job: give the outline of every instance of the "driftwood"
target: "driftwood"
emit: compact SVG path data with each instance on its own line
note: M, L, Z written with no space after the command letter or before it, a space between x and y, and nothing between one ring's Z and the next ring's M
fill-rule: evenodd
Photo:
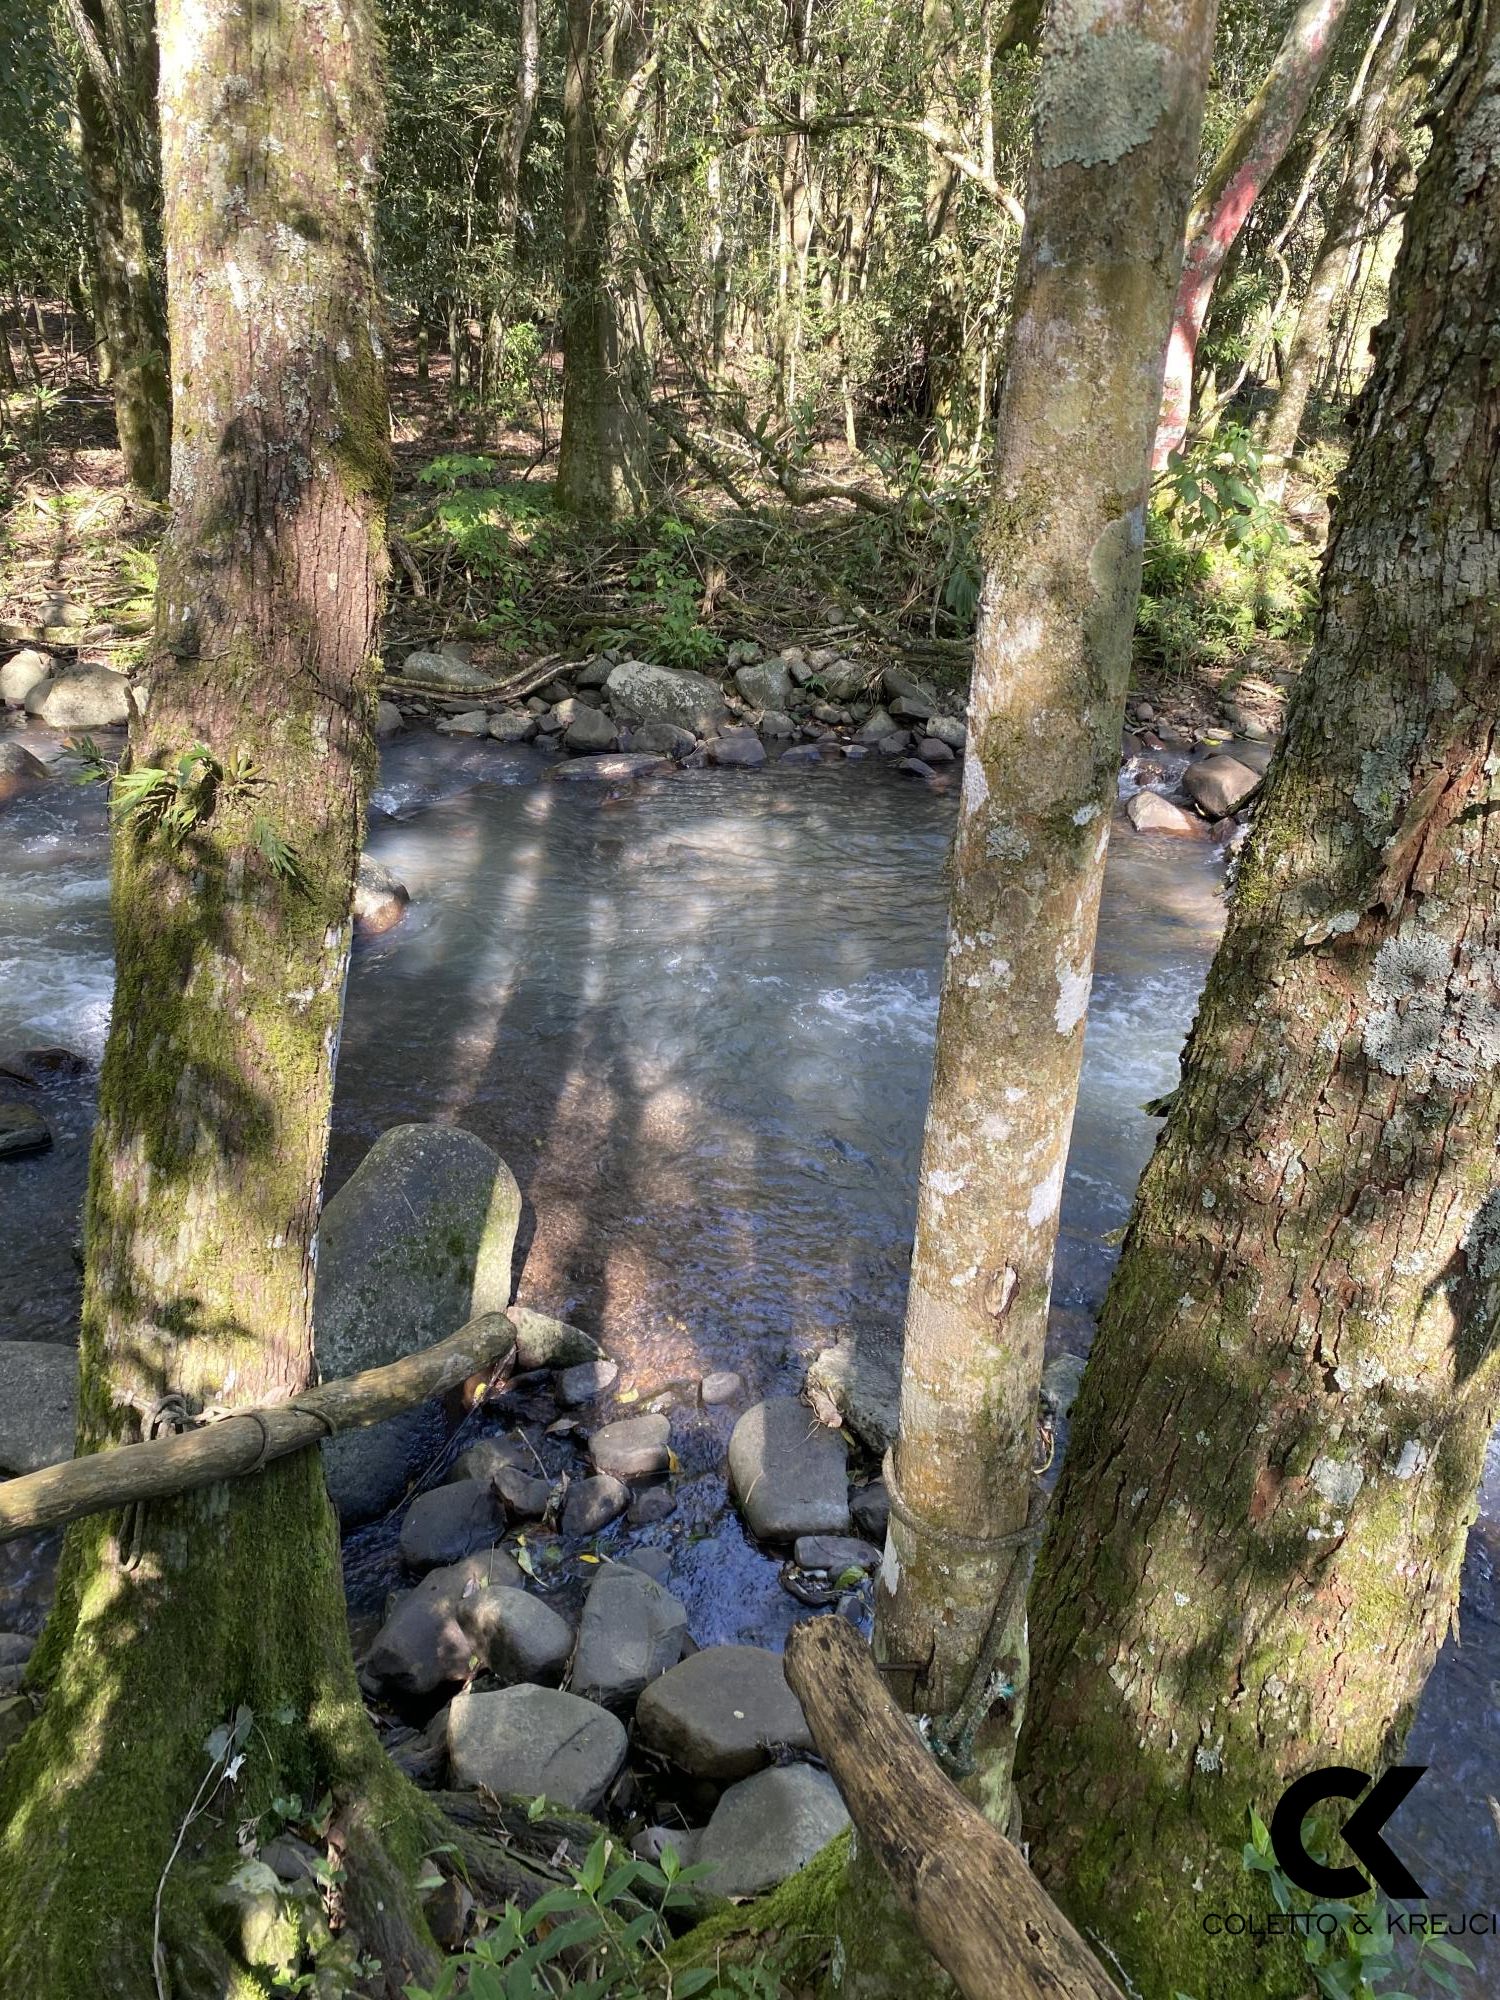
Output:
M109 1448L0 1483L0 1541L135 1502L170 1496L255 1472L264 1463L307 1448L336 1433L366 1427L410 1409L493 1368L513 1351L515 1332L506 1316L486 1313L446 1339L385 1366L305 1391L289 1402L224 1415L172 1436Z
M880 1863L922 1939L968 2000L1124 2000L1087 1945L1038 1883L1018 1850L974 1808L946 1777L883 1685L864 1641L844 1619L832 1617L795 1625L785 1650L785 1676L801 1703L818 1748L838 1785L861 1840Z

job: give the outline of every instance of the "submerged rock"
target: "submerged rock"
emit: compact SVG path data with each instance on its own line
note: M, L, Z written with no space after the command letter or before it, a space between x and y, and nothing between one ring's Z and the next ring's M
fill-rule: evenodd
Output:
M596 1361L584 1362L562 1370L557 1378L557 1393L559 1402L566 1407L576 1407L597 1399L611 1390L619 1378L620 1371L618 1363L608 1358Z
M675 767L669 757L631 751L581 756L552 770L551 777L559 781L593 780L603 782L623 782L669 772Z
M0 1342L0 1474L19 1476L74 1457L78 1360L74 1347L42 1342Z
M51 1129L43 1115L31 1106L12 1100L0 1101L0 1161L34 1155L49 1150L53 1142Z
M736 1371L720 1370L711 1372L703 1377L699 1392L702 1401L705 1405L714 1406L732 1401L743 1392L744 1384L742 1377Z
M497 1691L460 1693L449 1706L448 1747L455 1785L546 1799L577 1811L593 1811L624 1763L627 1740L624 1725L607 1711L575 1695L528 1684Z
M572 1685L577 1693L612 1708L633 1703L647 1685L679 1662L689 1632L686 1607L648 1576L633 1569L608 1565L595 1578L584 1606L572 1672Z
M314 1322L318 1370L328 1380L392 1361L443 1339L480 1313L504 1311L510 1293L511 1264L522 1199L511 1171L481 1139L456 1127L407 1123L384 1132L342 1189L327 1203L320 1220ZM419 1413L326 1441L323 1449L331 1496L346 1522L369 1518L397 1499L433 1422Z
M769 1763L779 1748L810 1751L815 1747L800 1706L785 1680L780 1655L763 1648L735 1645L707 1648L668 1670L646 1688L637 1705L635 1725L637 1739L692 1775L723 1783L742 1778Z
M621 1420L603 1427L590 1439L590 1455L597 1470L623 1480L650 1477L670 1469L670 1421L665 1415L648 1415Z
M823 1426L808 1407L796 1398L770 1398L741 1415L731 1436L728 1456L729 1480L751 1532L766 1541L790 1541L801 1535L846 1532L849 1524L847 1493L847 1452L842 1435Z
M697 1843L695 1860L714 1869L702 1886L713 1895L749 1898L775 1886L809 1862L828 1843L848 1828L850 1818L831 1776L806 1764L795 1764L760 1771L726 1789Z

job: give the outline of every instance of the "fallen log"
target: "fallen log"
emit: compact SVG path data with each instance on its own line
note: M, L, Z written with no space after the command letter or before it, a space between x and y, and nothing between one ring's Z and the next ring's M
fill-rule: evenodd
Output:
M490 1372L514 1350L515 1329L503 1314L479 1315L450 1337L384 1366L307 1390L289 1402L215 1415L182 1432L150 1441L111 1447L0 1483L0 1541L135 1502L167 1497L252 1473L269 1461L308 1448L328 1436L373 1425L462 1384L471 1376Z
M801 1622L792 1629L785 1651L785 1672L861 1839L879 1861L922 1939L968 2000L1123 2000L1123 1996L1073 1926L1045 1893L1016 1847L982 1816L944 1774L881 1681L867 1646L845 1619L834 1617Z

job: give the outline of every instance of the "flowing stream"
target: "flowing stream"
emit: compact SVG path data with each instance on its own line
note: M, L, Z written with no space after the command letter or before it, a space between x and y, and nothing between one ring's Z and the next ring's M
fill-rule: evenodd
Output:
M357 945L338 1079L329 1189L339 1186L380 1131L404 1120L454 1121L481 1135L511 1163L527 1199L521 1298L594 1329L643 1393L684 1374L737 1368L754 1396L798 1387L808 1359L843 1331L892 1333L900 1323L944 920L944 864L957 799L871 765L686 773L624 789L551 781L535 752L419 734L387 748L372 816L370 850L410 887L412 910L392 933ZM1176 1082L1178 1055L1222 921L1222 866L1210 845L1137 836L1122 821L1111 849L1083 1078L1062 1217L1052 1344L1083 1353L1156 1123L1141 1106ZM0 821L0 1049L59 1042L97 1057L107 1025L111 980L103 801L62 783L12 805ZM1449 1640L1427 1690L1408 1759L1435 1767L1392 1823L1391 1835L1442 1909L1482 1909L1496 1876L1500 1641L1493 1568L1500 1535L1500 1468L1494 1461L1464 1572L1463 1646ZM44 1098L58 1141L49 1155L1 1166L0 1338L70 1339L79 1305L74 1240L91 1118L89 1087L59 1083ZM687 1604L698 1643L779 1639L798 1609L724 1503L720 1462L733 1412L700 1412L684 1447L678 1514L642 1535L672 1548L671 1587ZM0 1625L36 1623L45 1587L44 1554L0 1550ZM374 1530L349 1544L350 1600L373 1603L391 1575L390 1534ZM1500 1957L1492 1953L1468 1993L1500 1989Z

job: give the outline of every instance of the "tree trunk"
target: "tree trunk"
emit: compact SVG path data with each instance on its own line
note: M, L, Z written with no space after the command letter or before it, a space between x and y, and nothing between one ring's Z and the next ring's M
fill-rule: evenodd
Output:
M1037 144L999 421L997 466L983 544L985 565L932 1092L921 1165L889 1542L878 1593L877 1649L907 1707L949 1719L960 1709L981 1660L974 1797L1002 1829L1008 1821L1013 1706L986 1722L999 1680L1021 1689L1026 1645L1019 1607L995 1620L1028 1512L1037 1447L1037 1402L1059 1202L1076 1089L1140 575L1147 465L1213 35L1213 0L1182 9L1066 0L1050 14L1038 102Z
M1415 16L1415 0L1400 0L1394 14L1386 21L1359 106L1347 169L1333 200L1288 350L1280 392L1265 433L1264 451L1271 464L1267 485L1270 497L1279 499L1285 486L1285 461L1294 453L1315 375L1327 349L1330 327L1347 284L1360 237L1370 218L1378 149L1387 122L1391 95L1400 76Z
M117 979L89 1188L78 1431L85 1451L131 1436L171 1393L193 1406L286 1400L313 1381L313 1251L349 941L351 890L373 762L374 659L388 474L386 409L369 253L380 108L378 38L358 0L269 14L216 0L161 0L160 27L165 236L176 391L171 530L164 550L148 714L131 726L130 781L161 770L176 819L126 814L119 780L113 874ZM316 1452L305 1452L240 1483L151 1504L133 1536L117 1513L68 1531L55 1609L33 1675L45 1706L0 1771L0 1990L32 2000L156 2000L152 1906L161 1893L161 1991L175 1999L251 1991L219 1892L238 1861L233 1829L281 1793L334 1794L347 1843L350 1927L385 1964L384 1991L433 1968L433 1952L400 1871L420 1858L419 1821L363 1714L345 1627L336 1529ZM204 1742L243 1705L255 1716L237 1786L172 1850L211 1760Z
M1186 436L1196 352L1220 270L1252 207L1291 146L1350 7L1350 0L1302 0L1267 76L1222 149L1188 219L1185 250L1168 351L1161 408L1152 463L1159 471Z
M1307 1974L1294 1947L1206 1936L1203 1913L1257 1907L1239 1858L1250 1804L1268 1818L1291 1777L1336 1762L1375 1772L1396 1757L1457 1603L1461 1560L1500 1389L1500 1001L1500 855L1493 833L1500 642L1500 545L1492 492L1500 435L1492 340L1500 303L1500 16L1477 9L1417 192L1328 552L1318 633L1264 797L1168 1122L1146 1174L1086 1375L1033 1596L1034 1687L1019 1781L1038 1870L1086 1933L1109 1939L1142 1989L1239 1997L1301 1994Z
M629 64L642 39L636 0L568 0L564 117L564 286L561 316L564 369L563 408L556 496L559 507L581 519L601 524L642 511L647 504L649 472L645 366L629 307L635 277L626 265L615 215L615 174L624 170L617 151L629 146L643 75L630 76ZM601 37L600 13L611 15Z
M92 247L93 318L106 358L126 476L137 490L154 499L165 498L170 470L171 402L164 301L153 260L159 198L155 25L151 0L124 0L117 7L100 0L69 0L68 16L83 55L76 86L80 149Z

